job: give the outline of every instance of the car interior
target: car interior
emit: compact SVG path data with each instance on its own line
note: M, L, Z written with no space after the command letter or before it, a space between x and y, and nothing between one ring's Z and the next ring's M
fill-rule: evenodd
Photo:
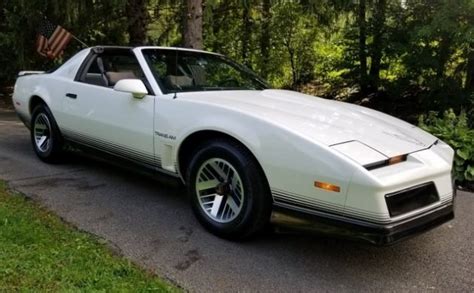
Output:
M169 93L175 91L191 91L208 90L220 88L236 88L240 86L238 81L242 79L241 73L231 66L223 62L219 59L211 55L192 52L186 52L167 50L160 50L149 53L145 53L145 58L150 66L155 78L164 92Z
M121 54L108 54L106 53L98 55L92 62L87 71L83 79L83 82L100 86L113 87L119 80L126 79L140 79L146 83L146 79L135 57L130 53L121 52Z
M112 87L120 80L125 79L140 79L147 84L145 77L135 56L130 52L119 51L121 52L105 52L96 56L90 65L82 79L82 82L99 86ZM181 64L176 64L176 57L173 51L169 51L168 54L164 54L162 60L156 64L158 76L155 77L162 87L169 89L179 89L193 86L193 85L205 83L206 77L206 72L198 65L187 65L185 70Z
M193 86L197 83L198 78L185 70L185 66L179 63L179 60L177 60L176 51L164 51L161 55L155 56L152 63L154 67L155 78L160 84L164 89L180 89Z
M162 50L154 52L154 54L145 54L145 58L150 66L155 79L158 83L164 93L187 91L218 90L231 89L247 89L262 88L261 82L255 81L253 77L238 69L224 60L212 55L192 52L179 52L172 50ZM117 82L123 79L139 79L143 81L149 92L152 92L148 82L135 55L130 50L118 49L104 51L97 54L91 61L85 73L80 80L85 83L106 87L113 88Z

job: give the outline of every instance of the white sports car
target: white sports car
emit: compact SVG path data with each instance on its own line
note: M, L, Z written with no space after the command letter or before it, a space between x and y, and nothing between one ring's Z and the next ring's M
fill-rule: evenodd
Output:
M453 151L447 144L414 126L379 112L351 104L318 98L291 91L269 89L267 84L249 70L218 54L178 48L148 47L93 47L81 51L57 69L50 72L20 72L15 87L13 101L18 115L30 130L34 150L40 159L46 162L57 162L61 157L65 145L75 146L87 151L95 151L118 162L123 160L127 166L134 166L180 178L187 187L193 211L204 227L218 236L231 239L241 239L261 231L270 220L281 225L297 225L365 240L377 244L389 244L432 228L453 218L454 195L451 174Z

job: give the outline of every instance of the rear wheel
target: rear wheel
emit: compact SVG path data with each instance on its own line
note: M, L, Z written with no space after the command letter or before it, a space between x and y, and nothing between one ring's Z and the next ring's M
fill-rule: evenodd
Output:
M205 143L199 147L188 168L187 180L188 191L194 213L203 226L217 236L230 239L241 239L249 237L262 230L270 218L271 208L271 198L267 182L260 167L251 154L242 146L231 141L223 140L216 140Z
M60 162L62 150L62 139L59 130L50 110L46 105L40 104L33 110L31 126L31 139L34 151L41 160L48 163L55 163Z

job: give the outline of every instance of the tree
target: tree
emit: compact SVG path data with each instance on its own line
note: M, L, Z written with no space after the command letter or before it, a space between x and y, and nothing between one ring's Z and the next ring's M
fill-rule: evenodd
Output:
M147 8L148 2L147 0L127 0L126 5L125 13L127 18L127 29L129 36L129 46L136 46L145 45L147 42L147 32L148 26L150 19Z
M472 16L474 12L474 3L470 0L458 0L454 1L446 0L417 0L407 2L406 12L408 20L404 26L407 33L410 37L406 46L406 51L411 53L405 55L402 60L407 69L407 76L419 85L428 89L430 93L425 97L424 102L434 108L440 109L450 105L459 108L473 92L470 85L472 78L472 57L471 53L474 31L474 25Z
M142 45L185 46L222 53L256 70L275 87L310 89L311 93L331 97L358 99L372 93L378 107L396 104L387 97L403 97L403 103L411 106L410 111L438 110L449 106L455 109L472 107L474 84L474 0L318 0L284 1L262 0L41 0L0 1L0 82L10 85L20 69L47 70L56 66L83 47L79 42L71 41L61 58L51 61L38 56L35 51L36 27L45 15L52 23L61 25L90 46L105 44L122 45ZM378 108L386 110L392 107Z
M383 44L383 38L385 22L386 0L377 0L375 8L375 11L372 23L373 40L370 52L371 62L369 77L370 88L376 91L378 87L379 83L380 75L380 70L382 54Z
M150 19L147 35L149 44L151 45L168 46L177 46L182 45L182 34L183 30L185 2L182 0L178 1L162 0L149 0L148 8Z
M186 11L184 29L183 35L184 39L184 47L199 49L203 49L203 13L202 0L186 0Z
M124 15L125 0L52 0L48 1L40 0L30 0L28 1L0 1L1 20L0 27L0 65L2 69L0 73L0 81L10 83L14 80L18 71L28 69L47 70L53 68L79 50L83 48L82 44L76 41L71 41L61 58L52 61L39 56L36 52L35 45L37 27L44 17L48 18L51 22L62 26L89 45L113 44L125 45L126 37L126 23Z
M295 88L302 83L310 81L313 77L314 65L314 55L312 51L316 30L314 29L315 21L308 15L303 12L303 7L293 2L282 2L274 6L274 16L272 19L275 44L283 58L287 58L291 73L291 82L290 87Z
M464 87L467 92L470 93L474 92L474 44L470 44L468 47L467 59L466 66L466 78L465 85Z
M243 5L244 7L242 13L242 32L241 36L242 36L241 40L242 46L241 45L242 51L242 59L244 64L250 67L249 53L251 42L251 36L252 22L250 12L250 2L249 4L247 0Z
M269 72L270 53L271 31L270 27L271 23L271 0L263 0L262 5L262 21L261 25L260 48L261 57L260 68L260 73L263 78L267 78Z
M363 93L367 92L368 83L367 72L367 56L366 41L367 37L366 26L366 0L360 0L358 8L358 15L359 37L359 60L360 64L359 73L360 77L359 82L361 89Z

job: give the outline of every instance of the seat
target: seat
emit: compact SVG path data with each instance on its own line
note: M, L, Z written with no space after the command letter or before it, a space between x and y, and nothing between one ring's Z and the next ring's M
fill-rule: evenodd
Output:
M103 64L103 59L101 57L97 57L96 62L97 65L101 75L103 85L105 86L109 86L109 82L107 76L106 78L104 63Z
M165 84L170 88L175 89L177 88L180 89L183 87L188 87L193 85L193 79L189 77L185 76L167 75L164 79Z
M188 67L192 74L194 81L195 85L205 85L206 83L207 78L207 74L205 69L198 65L189 65Z
M114 86L119 80L126 79L137 79L137 78L133 71L123 71L119 72L107 71L106 74L108 80L109 86Z
M101 86L107 86L106 82L105 82L103 77L102 74L98 73L87 73L84 79L84 82L89 84Z

